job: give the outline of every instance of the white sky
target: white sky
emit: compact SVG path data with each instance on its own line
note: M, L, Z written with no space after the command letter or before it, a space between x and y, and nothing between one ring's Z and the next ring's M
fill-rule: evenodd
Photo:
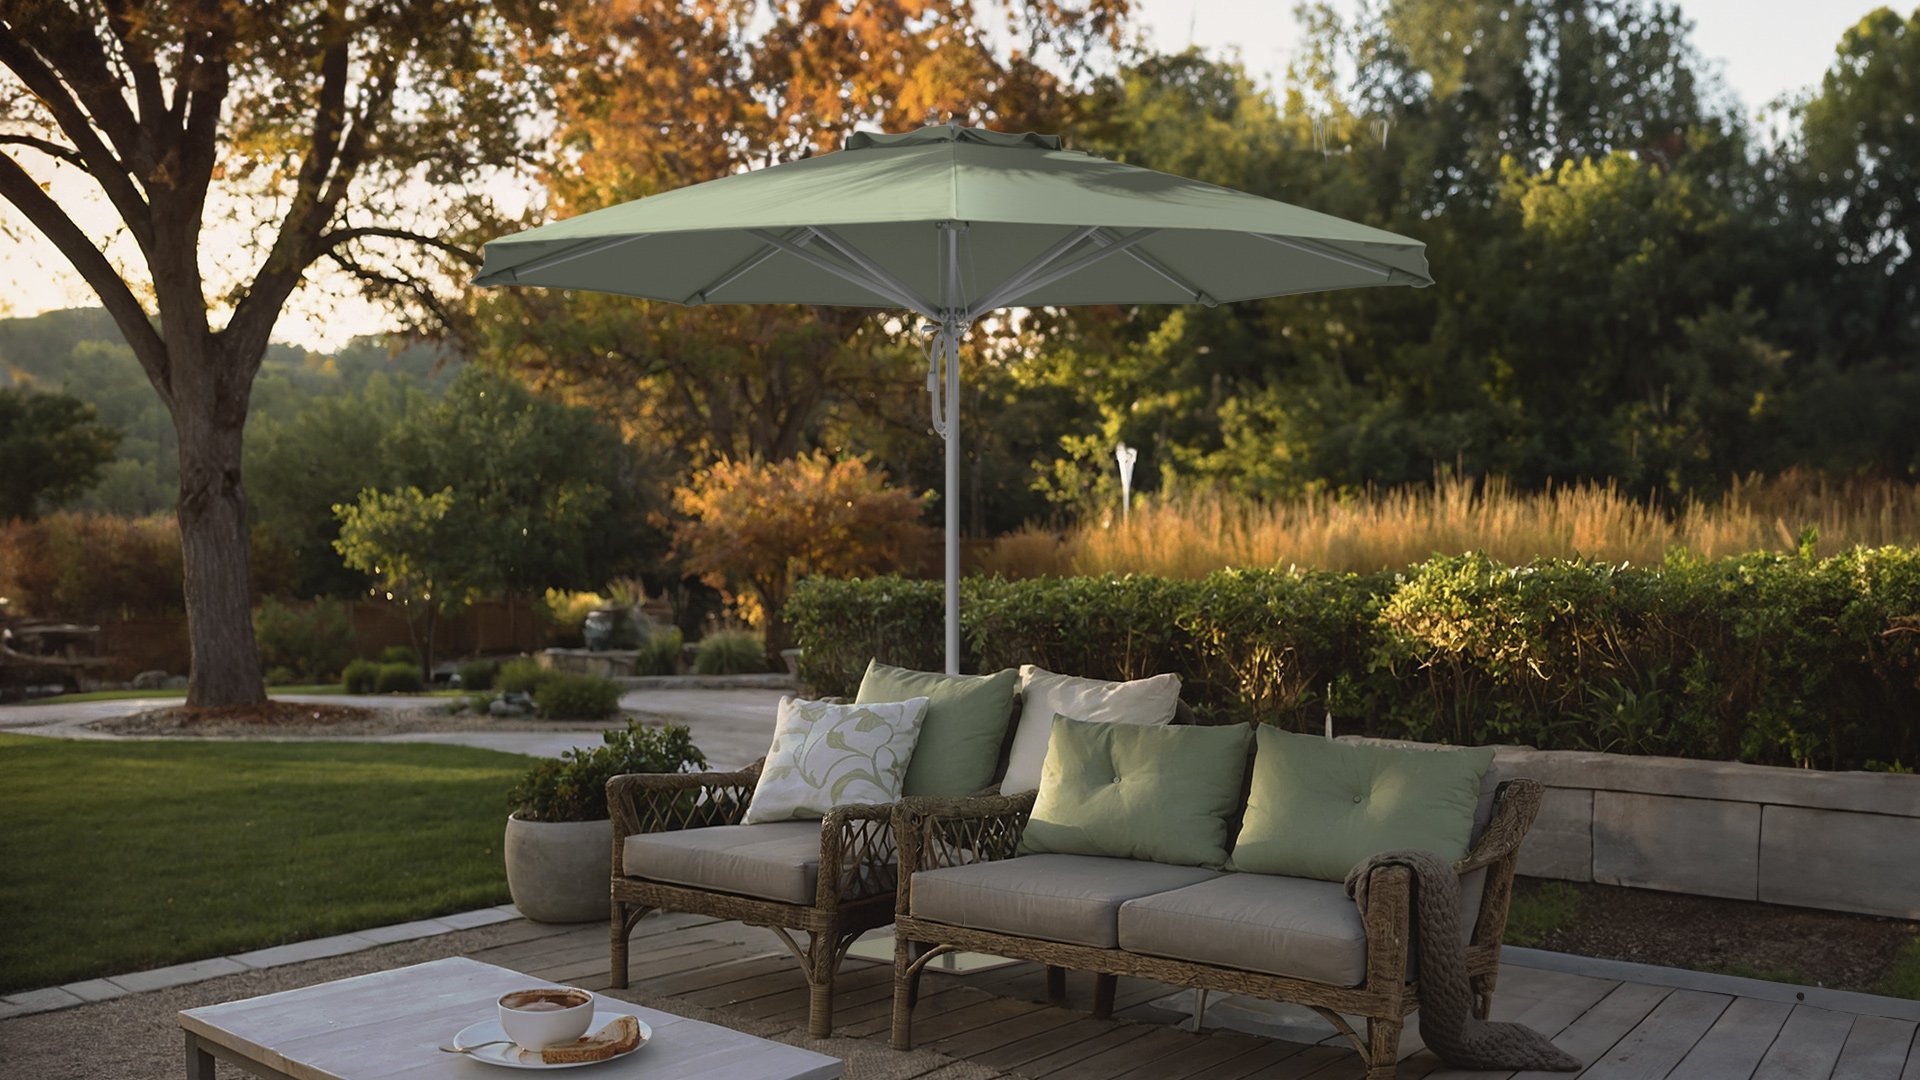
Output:
M1843 32L1878 5L1870 0L1681 0L1681 8L1696 24L1694 44L1707 59L1720 65L1721 74L1750 117L1776 98L1816 87ZM1292 0L1134 0L1136 23L1156 48L1173 52L1194 43L1211 53L1237 52L1245 65L1270 85L1277 84L1299 43L1300 31L1291 14ZM0 233L0 316L29 315L50 309L95 304L94 297L51 246L8 211L10 230ZM301 289L280 321L275 338L314 348L334 348L356 334L379 332L387 323L381 310L354 295L346 282L324 280ZM85 181L71 175L56 182L55 194L63 198L86 191ZM1335 8L1350 16L1357 0L1332 0ZM104 216L88 215L104 225Z

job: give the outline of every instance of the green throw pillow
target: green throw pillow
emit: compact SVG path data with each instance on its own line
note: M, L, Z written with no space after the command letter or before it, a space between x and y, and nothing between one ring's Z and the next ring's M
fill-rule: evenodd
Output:
M855 704L900 701L925 696L930 701L903 789L905 795L960 796L974 794L990 786L994 780L1018 682L1018 671L1010 668L991 675L947 675L899 668L872 661L856 693Z
M1252 785L1243 823L1228 867L1236 870L1343 882L1351 867L1378 853L1401 849L1425 849L1451 861L1465 856L1482 779L1494 759L1493 748L1467 748L1439 752L1353 744L1262 726L1257 733Z
M1248 726L1155 726L1081 721L1055 716L1035 806L1018 848L1020 854L1065 853L1139 859L1176 865L1219 867L1227 858L1228 821L1239 803L1251 733Z

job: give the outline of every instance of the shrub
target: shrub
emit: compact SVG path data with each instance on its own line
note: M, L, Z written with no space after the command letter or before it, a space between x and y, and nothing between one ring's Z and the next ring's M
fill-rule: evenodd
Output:
M267 669L264 676L265 684L274 687L294 685L300 681L299 676L293 670L283 667L273 667Z
M10 598L12 615L90 619L175 613L182 609L183 560L176 519L170 514L140 518L61 511L30 521L0 522L0 594Z
M635 664L635 674L645 676L664 676L677 674L684 640L679 628L668 628L657 632L639 644Z
M595 675L575 674L557 674L540 682L534 694L538 715L545 719L570 720L592 720L603 719L617 712L621 688L613 680Z
M1820 560L1805 550L1711 560L1677 555L1654 567L1547 558L1512 567L1480 555L1436 557L1397 574L1357 575L1310 571L1225 571L1197 580L1127 577L962 581L962 629L969 671L1031 663L1072 674L1115 680L1172 670L1183 678L1183 697L1201 714L1318 731L1329 709L1342 732L1476 744L1494 742L1845 769L1920 758L1920 592L1920 548L1857 548ZM942 616L939 583L879 578L861 581L803 580L787 612L804 650L801 675L817 695L851 695L869 658L932 671L941 667Z
M520 657L500 665L494 679L494 688L507 693L536 693L540 684L556 674L538 665L537 661L529 657Z
M285 669L294 676L288 682L306 681L319 682L331 679L353 658L357 640L346 606L336 601L317 600L309 604L285 604L268 597L255 612L253 620L256 640L264 667Z
M419 692L424 688L417 665L397 662L378 665L374 680L374 690L378 693L412 693Z
M764 672L766 668L764 647L760 636L747 631L732 630L715 632L702 639L697 646L693 665L695 673L702 675L717 675Z
M624 728L607 731L599 748L566 750L558 760L548 760L534 767L508 794L510 810L524 820L548 822L602 820L610 817L606 800L606 784L612 777L629 773L672 773L706 768L706 758L693 743L687 727L648 728L630 720ZM720 820L728 808L710 804L715 811L714 820ZM658 823L642 822L644 828L658 828ZM689 793L688 810L694 797Z
M418 651L411 646L401 645L384 647L379 658L380 662L384 664L394 664L405 663L412 664L416 669L420 667L421 661Z
M373 661L357 659L348 663L342 670L341 682L344 692L352 694L367 694L375 691L381 665Z
M484 691L492 688L500 666L496 660L475 660L460 664L457 671L462 689L473 691Z
M563 647L579 647L583 641L582 627L587 614L606 605L607 599L594 592L551 589L546 590L539 604L539 610L553 628L554 640Z

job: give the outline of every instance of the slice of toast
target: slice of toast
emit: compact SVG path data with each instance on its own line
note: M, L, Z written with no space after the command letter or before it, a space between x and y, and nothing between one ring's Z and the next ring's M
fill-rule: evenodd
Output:
M601 1061L632 1050L639 1046L641 1041L641 1029L636 1017L622 1015L596 1032L565 1046L548 1047L538 1051L522 1050L522 1060L536 1060L543 1064L571 1064Z

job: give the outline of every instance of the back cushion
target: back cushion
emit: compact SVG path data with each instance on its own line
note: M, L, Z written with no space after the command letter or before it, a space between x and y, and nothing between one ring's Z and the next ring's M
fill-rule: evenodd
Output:
M1344 743L1263 726L1257 733L1252 783L1244 819L1229 866L1237 870L1342 881L1353 866L1380 852L1402 849L1426 850L1453 861L1467 853L1484 777L1494 757L1492 748L1469 748L1443 753Z
M1082 721L1154 726L1171 724L1179 701L1180 677L1169 673L1127 682L1109 682L1056 674L1027 664L1020 669L1022 707L1000 792L1010 794L1038 788L1055 715Z
M1251 731L1245 724L1212 727L1087 723L1061 716L1054 722L1036 802L1019 844L1020 854L1060 853L1129 858L1172 864L1218 867L1226 861L1230 817L1238 807Z
M975 794L989 787L994 779L1018 681L1018 672L1010 668L991 675L949 675L911 670L871 661L854 700L859 704L900 701L926 696L929 703L903 788L904 795L957 796Z

